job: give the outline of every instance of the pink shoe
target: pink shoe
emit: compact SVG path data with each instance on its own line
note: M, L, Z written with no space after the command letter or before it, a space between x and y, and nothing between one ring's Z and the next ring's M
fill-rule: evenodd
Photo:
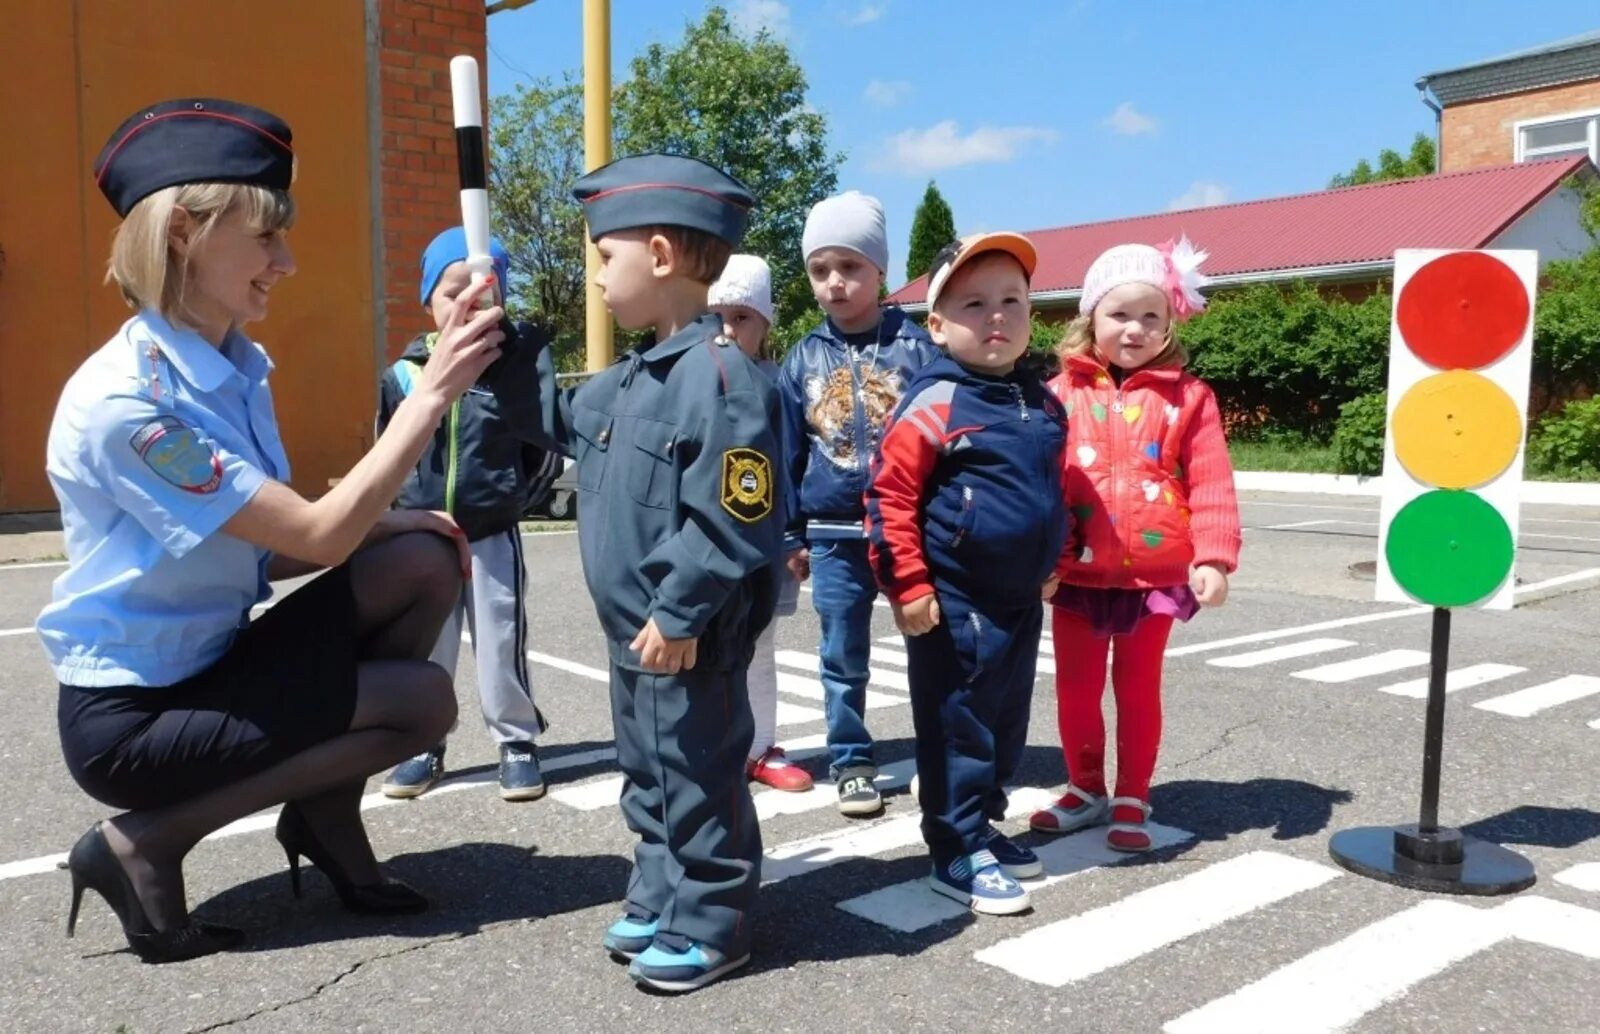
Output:
M1106 798L1088 792L1069 783L1066 792L1052 805L1033 813L1029 820L1030 828L1039 832L1055 835L1065 834L1097 824L1104 821L1108 811Z
M760 757L747 762L747 776L750 780L761 783L777 790L791 792L804 792L813 788L813 779L804 769L787 759L782 748L774 746L765 751Z
M1113 822L1107 836L1107 846L1114 850L1133 853L1151 850L1152 842L1145 825L1152 808L1145 802L1133 797L1115 797L1110 802Z

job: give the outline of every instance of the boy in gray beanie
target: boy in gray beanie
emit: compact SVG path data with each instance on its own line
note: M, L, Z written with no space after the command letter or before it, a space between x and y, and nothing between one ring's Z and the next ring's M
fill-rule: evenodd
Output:
M782 441L787 472L784 546L791 572L799 579L813 577L813 602L821 622L821 680L825 692L831 776L836 780L839 811L848 816L872 815L882 809L873 742L864 722L873 605L878 590L868 559L863 500L870 462L885 423L914 373L939 354L926 332L897 307L880 307L878 298L888 263L887 233L882 205L871 196L851 191L819 201L809 213L802 237L804 265L816 300L828 318L787 353L778 382L785 426Z

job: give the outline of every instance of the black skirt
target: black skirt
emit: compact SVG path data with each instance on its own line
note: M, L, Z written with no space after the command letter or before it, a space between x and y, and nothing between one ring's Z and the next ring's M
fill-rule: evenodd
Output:
M291 593L240 632L230 650L209 669L168 687L85 688L60 685L58 724L66 764L76 783L95 800L120 809L151 809L181 802L247 777L348 730L356 704L358 653L355 603L346 565L324 573Z

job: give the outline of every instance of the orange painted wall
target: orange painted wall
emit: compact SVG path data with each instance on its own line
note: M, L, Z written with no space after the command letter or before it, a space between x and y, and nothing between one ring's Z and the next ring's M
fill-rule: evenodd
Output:
M273 387L297 490L317 495L356 460L370 442L381 324L374 286L375 238L366 5L348 0L278 0L270 5L180 0L53 0L0 32L0 72L7 97L26 95L29 104L0 103L0 139L29 143L0 157L0 244L6 259L0 286L0 511L54 509L55 501L42 472L44 439L63 379L130 315L115 289L101 283L115 215L93 185L89 167L110 132L140 105L180 95L219 96L264 106L290 123L299 162L295 193L300 215L290 238L300 269L274 293L270 318L247 329L274 357Z

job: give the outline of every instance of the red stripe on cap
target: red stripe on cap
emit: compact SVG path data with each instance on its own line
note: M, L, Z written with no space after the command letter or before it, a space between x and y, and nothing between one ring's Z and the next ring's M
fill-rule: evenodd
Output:
M587 198L583 203L590 203L617 194L649 189L671 189L687 191L701 194L740 208L749 208L749 205L711 190L678 183L639 183L600 191Z
M101 185L104 177L116 155L136 133L157 122L172 118L210 118L234 123L247 128L267 138L292 155L293 151L291 146L259 126L249 121L238 117L201 109L178 111L144 119L126 133L111 150L96 177L97 186Z

